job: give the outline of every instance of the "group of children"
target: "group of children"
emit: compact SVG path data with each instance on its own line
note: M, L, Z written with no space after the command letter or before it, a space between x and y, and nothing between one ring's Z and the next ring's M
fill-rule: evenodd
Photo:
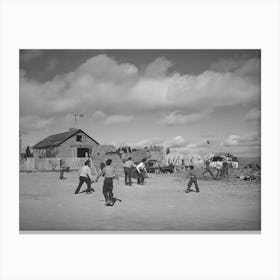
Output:
M229 173L229 163L225 160L221 161L217 161L215 164L216 173L215 177L211 170L210 167L210 161L208 158L205 162L205 171L201 174L204 175L208 173L214 178L214 176L218 181L219 177L228 177Z
M128 159L124 161L123 165L124 169L125 181L125 185L127 185L131 186L132 184L132 178L133 168L135 168L137 172L137 184L143 185L144 183L145 173L147 173L146 167L145 164L146 160L144 157L141 162L136 165L133 162L131 157L128 158Z
M111 166L112 160L107 158L105 167L104 167L101 172L94 181L93 176L91 173L91 161L89 160L86 161L84 166L81 169L79 173L79 184L75 190L75 194L79 194L80 192L81 186L85 183L87 184L87 188L85 192L85 193L89 194L95 191L91 186L93 182L97 182L100 177L103 176L104 178L103 189L103 193L105 200L105 205L108 206L113 206L114 202L113 191L113 179L118 179L118 177L114 170Z
M86 194L89 194L95 191L92 187L92 183L97 182L102 175L104 177L103 188L103 193L105 200L105 206L113 206L116 200L113 194L113 180L118 178L117 174L111 165L112 160L107 158L105 167L101 171L101 173L97 176L95 180L91 172L91 160L87 160L84 165L81 169L79 173L79 183L75 191L75 194L79 194L83 184L86 183L87 187L85 191ZM135 167L137 171L137 183L143 185L144 183L145 174L147 171L145 165L146 159L144 159L138 164L136 166L130 157L128 160L124 162L125 184L131 186L132 184L131 178L132 176L132 168ZM188 175L189 179L188 186L185 192L190 193L192 184L196 185L195 186L196 192L199 192L199 189L197 181L197 177L194 170L194 166L190 166L190 170Z
M92 183L97 182L102 175L104 177L103 188L103 193L105 200L105 206L113 206L116 199L114 198L113 193L113 180L118 178L117 174L111 165L112 160L107 158L105 166L102 166L101 173L97 176L95 180L91 172L91 160L87 160L84 165L81 169L79 173L79 183L75 191L75 194L79 194L83 184L86 183L87 187L85 191L86 194L89 194L95 191L94 188L91 187ZM125 185L132 185L132 179L131 181L132 173L132 168L136 166L137 173L137 183L144 185L144 176L147 171L145 167L145 163L146 159L144 159L137 165L135 165L131 157L124 163L125 181Z

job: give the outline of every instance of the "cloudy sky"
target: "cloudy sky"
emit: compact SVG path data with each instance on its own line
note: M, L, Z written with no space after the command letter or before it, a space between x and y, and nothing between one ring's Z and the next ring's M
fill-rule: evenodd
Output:
M254 50L20 50L20 127L22 135L22 146L33 145L49 135L65 131L74 126L74 113L84 114L84 118L78 118L77 128L81 128L99 142L106 144L142 146L161 145L183 152L230 152L240 156L260 156L260 102L261 94L260 51Z

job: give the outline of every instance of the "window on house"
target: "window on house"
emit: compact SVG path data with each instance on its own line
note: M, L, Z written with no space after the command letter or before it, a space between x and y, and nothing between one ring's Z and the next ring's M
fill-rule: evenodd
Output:
M76 138L77 143L78 142L82 142L82 135L77 135Z

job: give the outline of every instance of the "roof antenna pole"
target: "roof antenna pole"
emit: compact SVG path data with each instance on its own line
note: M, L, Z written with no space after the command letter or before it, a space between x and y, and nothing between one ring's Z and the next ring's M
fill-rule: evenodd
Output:
M81 114L75 114L77 113L73 114L74 118L74 126L76 129L77 121L77 117L81 117L81 118L85 115Z

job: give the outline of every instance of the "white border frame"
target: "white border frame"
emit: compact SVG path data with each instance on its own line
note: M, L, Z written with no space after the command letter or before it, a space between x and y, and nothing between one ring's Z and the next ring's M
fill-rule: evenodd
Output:
M280 236L279 171L279 61L279 1L150 1L135 2L123 1L24 1L1 1L1 79L0 83L1 89L1 194L1 244L0 275L2 279L174 279L280 279L279 266L280 262L279 241ZM196 49L237 48L262 49L262 234L202 234L173 235L125 234L109 235L43 234L37 235L19 234L17 149L11 152L7 147L18 147L18 74L18 50L25 48L39 49L44 48L100 49L105 48L175 48ZM109 248L114 248L114 254L108 254ZM10 137L2 137L3 133ZM108 258L111 262L108 268Z

